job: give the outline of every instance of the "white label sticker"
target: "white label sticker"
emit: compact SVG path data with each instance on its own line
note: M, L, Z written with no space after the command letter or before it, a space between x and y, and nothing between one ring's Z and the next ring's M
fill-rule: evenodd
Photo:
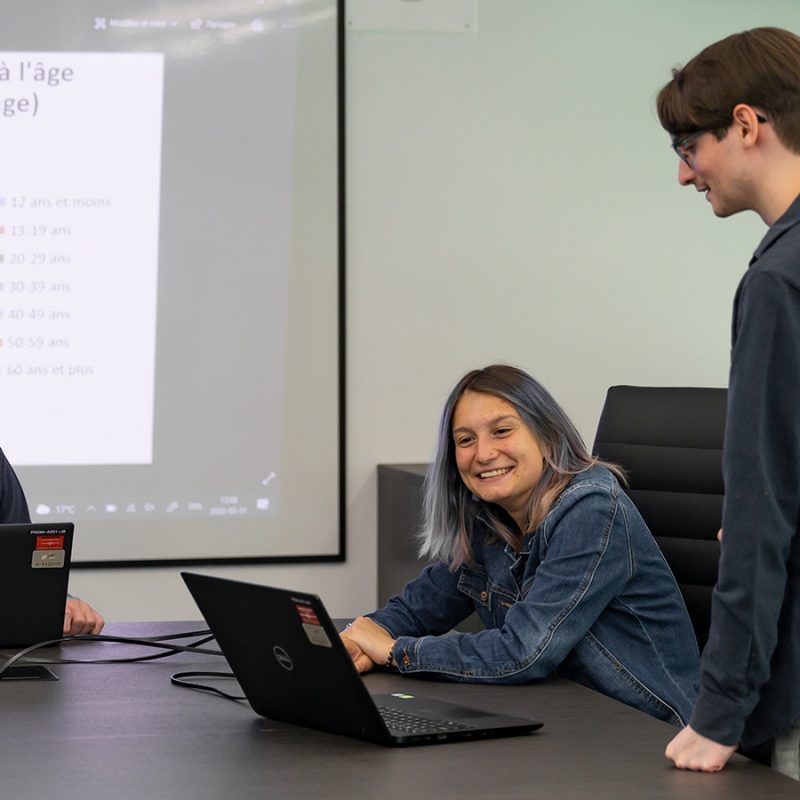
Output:
M302 626L311 643L318 646L332 647L330 639L322 627L318 625L303 623Z
M31 565L33 569L54 568L63 568L65 563L65 550L37 550L33 552Z

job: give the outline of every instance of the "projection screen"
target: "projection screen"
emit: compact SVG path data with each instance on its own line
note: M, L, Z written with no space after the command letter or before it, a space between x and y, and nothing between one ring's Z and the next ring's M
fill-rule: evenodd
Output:
M335 560L344 557L342 432L343 230L342 212L341 9L335 0L28 0L0 5L0 444L22 480L34 520L74 520L76 561L94 565L259 560Z

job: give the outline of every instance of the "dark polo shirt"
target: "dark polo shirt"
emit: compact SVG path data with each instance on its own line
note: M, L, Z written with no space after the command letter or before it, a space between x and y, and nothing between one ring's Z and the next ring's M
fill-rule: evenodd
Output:
M723 539L718 583L713 595L711 635L703 655L700 694L690 723L699 734L721 743L753 747L800 724L800 517L800 197L770 229L758 247L739 286L734 300L731 362L723 466L725 493L723 512Z

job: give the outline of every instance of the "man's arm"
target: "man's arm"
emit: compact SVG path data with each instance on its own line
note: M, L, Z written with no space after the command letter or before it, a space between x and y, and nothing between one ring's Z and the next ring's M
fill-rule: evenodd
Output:
M65 610L64 635L95 635L100 633L104 626L104 619L89 604L79 598L68 597Z

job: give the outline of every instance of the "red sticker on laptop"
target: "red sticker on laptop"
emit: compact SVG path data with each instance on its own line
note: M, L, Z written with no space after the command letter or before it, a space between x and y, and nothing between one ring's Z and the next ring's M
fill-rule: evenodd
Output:
M38 550L63 550L65 538L63 534L37 534L35 549Z
M295 603L295 607L301 620L302 626L311 644L318 646L329 647L333 646L327 634L321 625L315 612L312 607Z
M319 619L312 607L295 604L295 607L303 623L314 625L320 625Z

